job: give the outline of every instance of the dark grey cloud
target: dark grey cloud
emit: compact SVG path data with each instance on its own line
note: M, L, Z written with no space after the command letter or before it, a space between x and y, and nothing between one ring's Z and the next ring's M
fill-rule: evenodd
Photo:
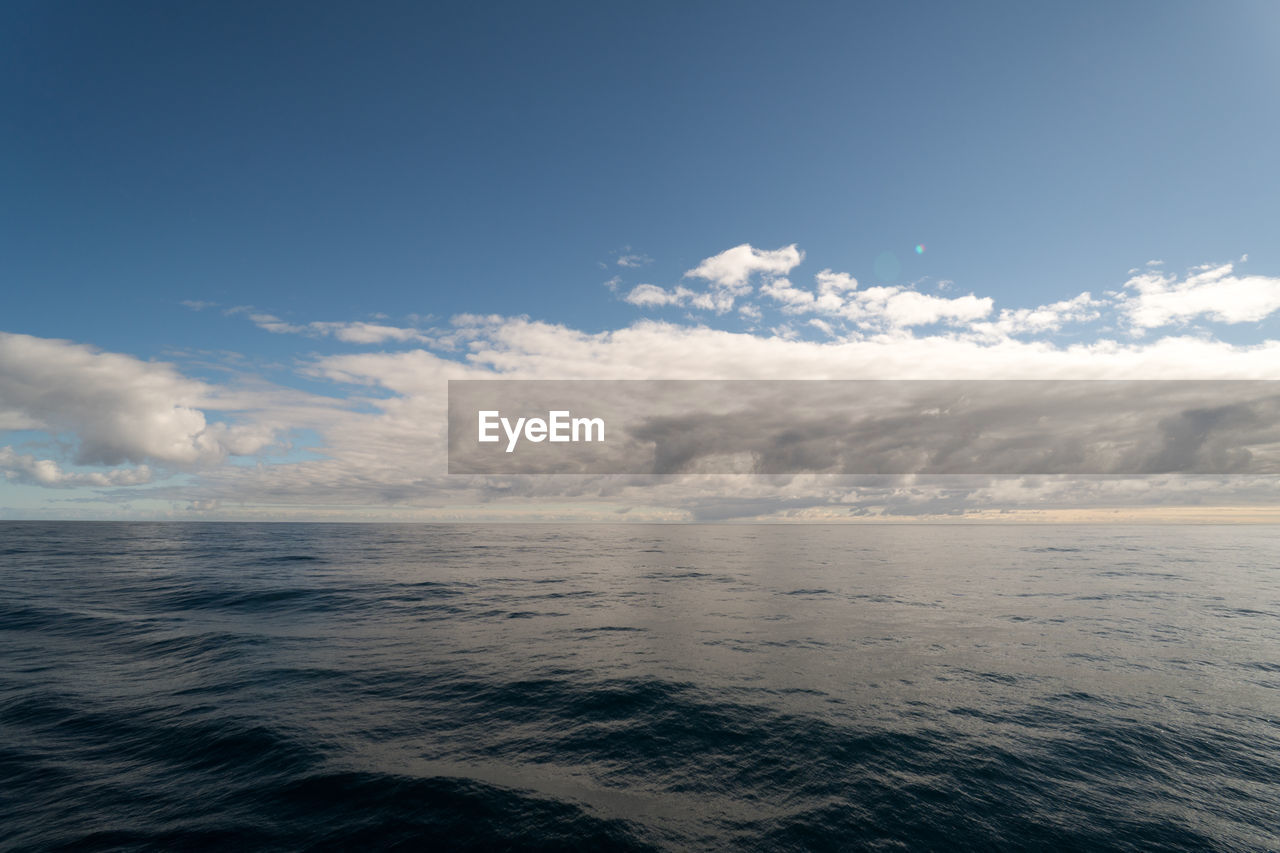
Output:
M937 380L707 381L498 381L458 381L450 384L450 472L480 474L748 474L1021 475L1280 474L1280 384L1271 381ZM476 412L482 409L502 411L504 417L544 417L553 409L606 420L605 443L517 443L514 452L506 452L507 442L478 444Z

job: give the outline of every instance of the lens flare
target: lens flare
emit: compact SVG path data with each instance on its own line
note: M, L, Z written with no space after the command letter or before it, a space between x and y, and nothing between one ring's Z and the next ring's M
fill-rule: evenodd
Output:
M915 247L915 252L919 255L923 255L925 248L924 244L917 244Z

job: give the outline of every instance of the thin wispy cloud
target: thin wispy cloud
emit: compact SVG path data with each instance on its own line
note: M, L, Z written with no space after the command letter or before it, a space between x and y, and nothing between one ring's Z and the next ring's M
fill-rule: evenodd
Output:
M428 342L428 337L416 329L360 321L348 322L315 321L304 324L288 323L271 314L255 313L250 315L250 320L261 329L276 334L296 334L318 337L330 336L340 341L358 344L377 344L389 342Z

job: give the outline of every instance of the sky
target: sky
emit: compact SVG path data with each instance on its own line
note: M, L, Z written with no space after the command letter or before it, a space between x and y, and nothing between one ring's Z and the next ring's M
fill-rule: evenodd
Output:
M0 10L0 518L812 520L984 517L1266 515L1274 501L1274 478L879 480L819 477L462 477L445 473L442 438L448 378L1142 378L1276 378L1280 360L1280 62L1280 7L1271 2L883 3L54 3L17 0Z

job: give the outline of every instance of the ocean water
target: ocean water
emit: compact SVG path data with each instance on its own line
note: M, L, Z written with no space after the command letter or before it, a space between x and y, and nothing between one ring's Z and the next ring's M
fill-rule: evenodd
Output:
M1280 530L1271 527L963 526L450 526L18 522L0 524L0 847L6 850L339 849L532 850L1280 850Z

